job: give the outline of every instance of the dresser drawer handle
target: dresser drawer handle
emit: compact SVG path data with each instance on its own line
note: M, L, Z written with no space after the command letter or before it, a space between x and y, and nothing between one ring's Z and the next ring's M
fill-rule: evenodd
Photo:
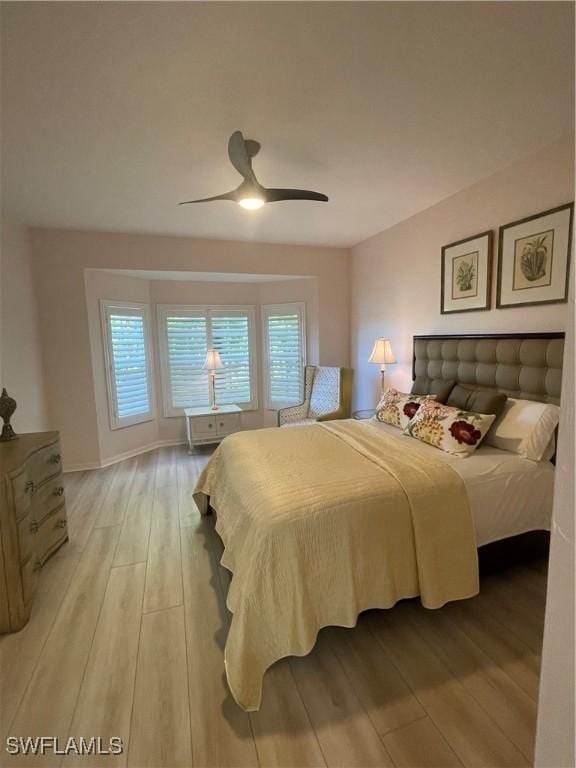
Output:
M66 528L67 524L67 520L66 519L62 519L57 522L57 527L60 528Z
M60 486L56 488L53 493L57 496L61 496L64 494L64 490L65 490L63 486Z
M37 521L32 521L30 524L29 530L31 534L35 534L37 533L39 529L39 525Z
M36 486L33 480L28 480L25 484L24 490L31 495L35 494L36 488Z
M222 422L220 422L219 425L220 427L224 427L224 423Z
M57 453L51 455L49 461L53 464L59 464L61 461L61 454Z
M209 423L208 426L210 429L214 426L213 425L212 423Z
M36 560L34 563L33 568L32 567L33 572L37 572L42 568L42 564L40 560Z

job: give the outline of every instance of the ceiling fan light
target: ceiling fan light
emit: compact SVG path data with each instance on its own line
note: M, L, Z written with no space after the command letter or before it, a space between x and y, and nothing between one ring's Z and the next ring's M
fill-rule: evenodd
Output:
M243 198L238 201L240 206L248 210L256 210L260 208L264 205L265 201L261 198L253 197L255 198Z

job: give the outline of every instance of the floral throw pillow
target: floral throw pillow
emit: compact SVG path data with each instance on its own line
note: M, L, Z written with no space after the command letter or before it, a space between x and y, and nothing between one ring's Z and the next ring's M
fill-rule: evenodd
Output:
M496 417L492 415L463 411L457 408L444 405L432 401L423 403L417 412L404 429L405 433L423 442L434 446L456 456L467 457L479 446Z
M394 389L388 389L381 398L376 410L376 418L380 421L399 428L404 429L417 412L421 404L428 400L434 401L435 396L423 395L414 395L400 392Z

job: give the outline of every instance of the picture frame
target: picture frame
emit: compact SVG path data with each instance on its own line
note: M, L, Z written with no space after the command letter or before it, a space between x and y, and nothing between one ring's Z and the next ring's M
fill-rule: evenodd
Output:
M452 314L466 312L484 311L490 309L493 249L493 231L486 231L443 246L441 250L441 314Z
M496 308L507 308L568 302L568 281L572 242L572 227L574 206L573 202L500 226L499 233L497 286Z

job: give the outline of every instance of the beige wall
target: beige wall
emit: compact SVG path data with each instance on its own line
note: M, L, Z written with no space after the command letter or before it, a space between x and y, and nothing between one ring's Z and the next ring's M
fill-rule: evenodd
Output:
M89 342L96 332L95 308L88 311L87 303L96 297L85 291L85 269L124 269L194 271L255 274L304 275L316 278L317 292L317 354L321 364L347 365L349 360L349 252L345 249L194 240L189 238L52 230L31 230L33 268L37 289L41 339L45 368L45 386L49 425L61 431L66 466L87 466L97 464L105 458L132 450L132 442L142 442L125 429L106 436L107 416L102 407L99 379L93 377L94 362L101 359L101 351ZM182 434L181 425L172 420L160 419L157 439L176 439ZM175 298L185 284L171 283L170 288L150 288L154 293L153 302L164 302L167 294ZM219 287L237 297L239 288L235 284ZM278 295L291 296L288 288L282 291ZM198 291L206 297L204 284ZM284 300L300 300L297 296ZM143 434L148 427L141 425Z
M38 328L37 307L31 268L29 232L26 227L17 217L4 213L2 217L2 232L1 247L2 255L1 308L1 322L2 374L0 384L17 400L18 406L12 421L16 432L40 431L47 428L47 418L41 348Z
M389 368L388 382L405 389L411 385L412 336L419 333L492 331L496 332L564 330L569 312L566 304L485 311L448 316L440 314L440 250L443 245L489 229L497 230L498 226L523 217L574 200L574 138L569 137L543 151L492 176L352 248L351 362L356 371L356 407L373 407L379 392L379 367L367 362L375 337L382 336L390 338L399 364ZM494 278L493 305L495 301L496 252L493 273Z

